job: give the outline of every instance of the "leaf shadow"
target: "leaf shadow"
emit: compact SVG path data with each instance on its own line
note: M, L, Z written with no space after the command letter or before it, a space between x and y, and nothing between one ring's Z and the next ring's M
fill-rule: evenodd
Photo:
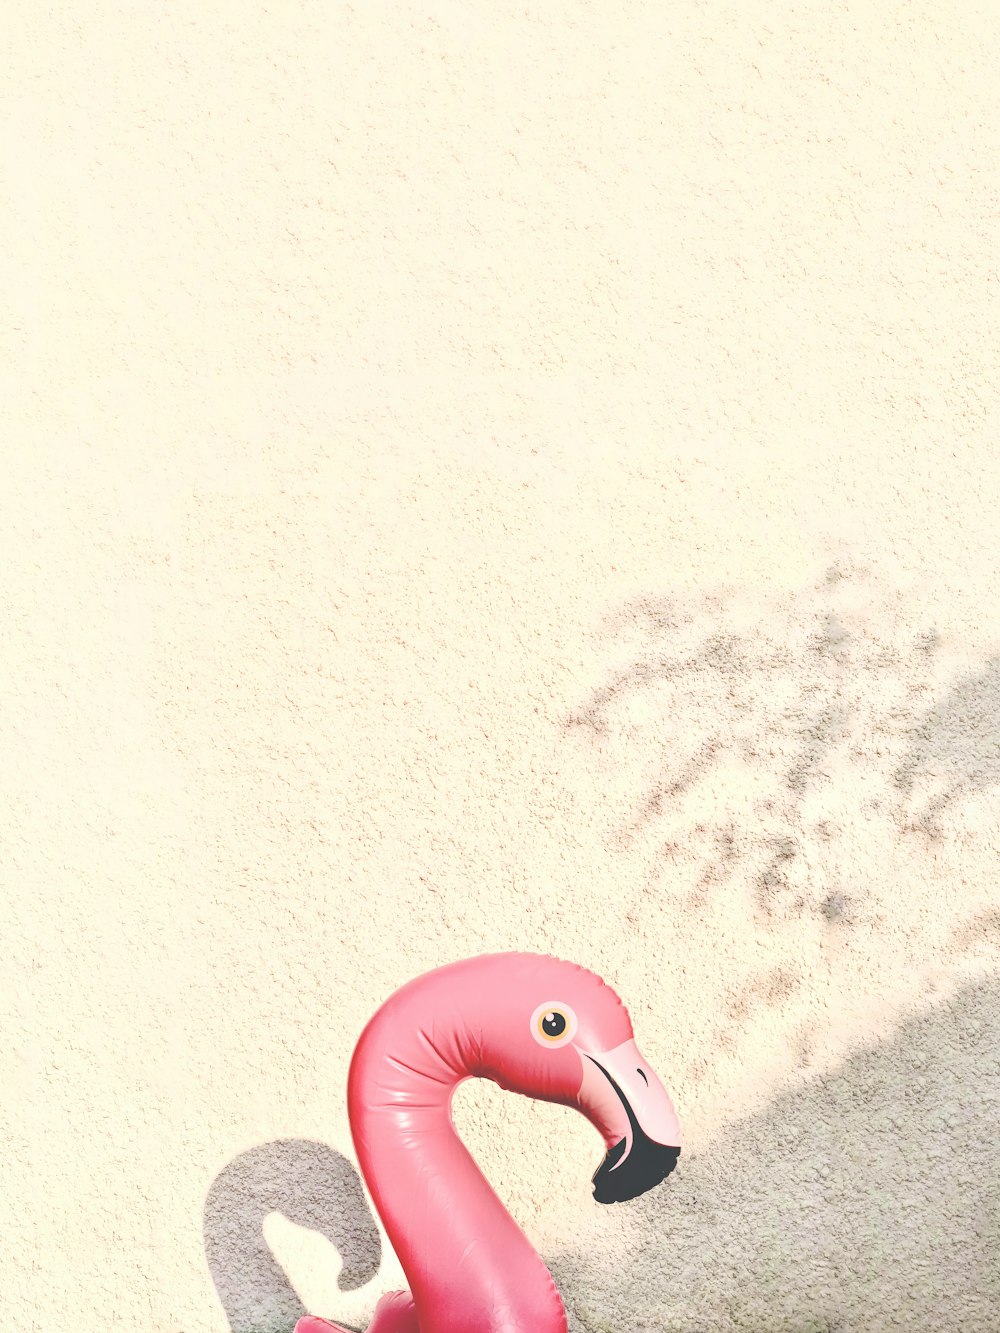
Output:
M938 790L928 798L916 817L918 822L927 832L936 833L940 816L957 801L1000 783L1000 656L988 659L984 670L961 677L926 714L913 729L911 744L905 759L894 774L895 782L904 795L909 796L921 778L936 783Z
M647 858L649 883L660 882L665 864L681 864L672 891L686 889L693 904L724 885L747 890L756 922L774 931L811 915L828 916L844 898L837 869L846 838L871 837L884 849L915 832L939 839L941 816L963 800L1000 784L1000 657L989 658L981 670L956 680L950 676L954 653L933 629L921 630L867 572L834 567L819 581L779 600L751 597L750 590L638 597L610 612L599 634L611 663L603 683L590 690L562 722L583 763L593 764L610 791L608 847Z

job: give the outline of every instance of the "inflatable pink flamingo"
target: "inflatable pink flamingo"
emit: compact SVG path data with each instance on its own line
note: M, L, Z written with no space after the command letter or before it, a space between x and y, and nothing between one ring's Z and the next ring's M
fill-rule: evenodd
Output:
M470 1077L488 1077L506 1090L579 1109L602 1134L608 1152L593 1178L594 1196L602 1204L632 1199L661 1182L675 1166L680 1151L678 1121L668 1093L636 1047L629 1015L615 993L597 976L579 966L544 956L513 953L484 956L439 968L404 985L375 1013L358 1042L349 1071L347 1107L361 1170L410 1285L410 1292L392 1292L379 1301L367 1333L567 1333L563 1303L547 1268L486 1181L455 1131L450 1108L456 1086ZM347 1333L338 1325L310 1316L297 1321L294 1333Z

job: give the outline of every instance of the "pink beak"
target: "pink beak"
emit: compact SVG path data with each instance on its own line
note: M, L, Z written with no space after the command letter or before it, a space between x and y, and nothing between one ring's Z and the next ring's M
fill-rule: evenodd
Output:
M578 1107L604 1136L609 1151L593 1179L594 1197L603 1204L633 1199L661 1182L675 1167L680 1151L680 1126L668 1091L641 1054L633 1039L607 1051L592 1053L578 1048L583 1064L583 1076L577 1099Z

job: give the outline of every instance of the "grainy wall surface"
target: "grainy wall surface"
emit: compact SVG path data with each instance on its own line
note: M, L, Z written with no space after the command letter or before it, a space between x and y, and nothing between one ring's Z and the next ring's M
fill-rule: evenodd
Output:
M582 1118L474 1083L460 1089L455 1115L470 1148L558 1278L574 1333L842 1333L1000 1329L1000 978L1000 663L997 403L1000 10L971 2L466 4L14 3L3 18L2 647L0 1287L5 1330L285 1333L304 1307L361 1327L400 1273L359 1182L345 1113L345 1070L361 1026L391 990L427 967L498 948L554 952L602 972L629 1004L641 1046L673 1091L686 1133L681 1165L664 1187L631 1204L601 1210L588 1191L602 1145Z

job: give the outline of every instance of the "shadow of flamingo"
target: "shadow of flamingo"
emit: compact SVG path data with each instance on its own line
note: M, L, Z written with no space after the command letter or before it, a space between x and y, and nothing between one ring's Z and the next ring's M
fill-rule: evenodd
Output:
M237 1155L219 1174L209 1189L204 1208L204 1239L207 1263L232 1333L289 1333L306 1310L264 1238L262 1223L270 1213L278 1211L294 1224L320 1232L336 1247L343 1261L338 1286L345 1291L358 1289L376 1275L381 1261L381 1239L356 1169L344 1156L321 1142L291 1139L268 1142Z

